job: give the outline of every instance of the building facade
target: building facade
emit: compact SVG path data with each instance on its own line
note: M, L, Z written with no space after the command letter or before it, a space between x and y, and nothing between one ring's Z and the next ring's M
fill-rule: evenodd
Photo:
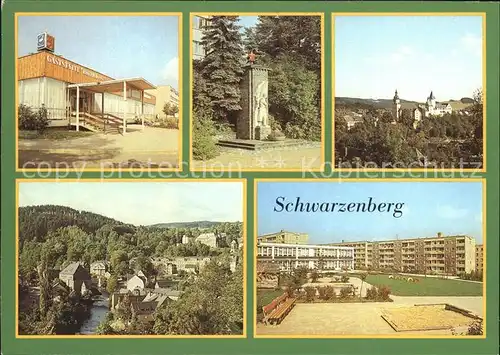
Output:
M482 244L478 245L476 245L475 256L475 260L476 264L475 271L478 272L483 273L483 263L484 249Z
M259 242L257 246L257 262L268 263L273 263L279 266L280 271L290 271L296 268L303 267L310 269L316 269L324 271L331 270L354 269L354 248L343 246L314 245L300 244L271 243Z
M70 264L59 273L59 279L67 285L70 291L74 291L77 295L82 295L85 291L90 289L91 285L91 276L89 272L78 262L74 262Z
M54 45L50 51L45 47L39 46L38 52L19 57L17 61L18 105L23 104L36 110L42 107L47 109L51 126L66 126L72 122L71 118L77 110L81 117L88 114L87 119L99 119L104 112L110 118L135 120L142 115L154 115L156 100L155 96L144 94L145 90L155 87L141 78L117 80L85 66L53 53Z
M209 17L199 16L193 16L192 25L192 52L193 60L200 60L205 57L206 51L202 43L203 33L210 20L209 21Z
M258 237L259 242L270 243L275 243L296 244L308 244L308 235L305 233L288 232L290 231L281 230L280 232L263 235Z
M169 85L162 85L157 87L154 89L146 90L146 94L156 98L156 102L154 110L154 115L157 117L166 117L163 111L164 107L167 103L176 107L179 107L179 93L176 89ZM174 116L178 118L178 113Z
M196 237L195 241L206 245L213 248L217 248L218 246L218 236L214 233L203 233Z
M99 276L105 276L106 272L108 272L110 267L110 262L108 261L95 261L97 262L93 262L90 266L90 272L92 275Z
M439 232L436 237L395 240L368 242L369 241L333 243L328 245L341 246L348 246L354 248L355 267L359 269L368 268L378 270L387 270L403 272L413 272L423 274L434 274L457 275L470 272L476 269L476 248L475 239L469 236L444 236Z

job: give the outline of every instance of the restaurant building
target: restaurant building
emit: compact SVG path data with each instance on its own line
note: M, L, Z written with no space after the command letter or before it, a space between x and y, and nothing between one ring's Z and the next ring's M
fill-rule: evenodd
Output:
M117 130L123 133L127 132L127 124L134 122L144 125L144 119L154 116L156 104L156 97L145 92L156 87L141 77L116 79L103 74L95 70L79 64L54 53L55 39L47 33L38 34L37 52L17 58L18 104L26 105L36 110L43 106L47 109L50 122L50 126L66 126L78 130L83 129L93 131L110 131Z

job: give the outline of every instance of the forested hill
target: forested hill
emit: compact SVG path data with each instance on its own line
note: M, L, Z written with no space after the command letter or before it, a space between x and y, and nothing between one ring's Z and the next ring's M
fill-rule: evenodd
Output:
M69 207L57 205L41 205L37 206L33 206L19 207L19 239L21 243L26 240L43 241L47 233L57 230L58 228L70 226L77 226L88 233L93 233L104 225L125 225L124 223L95 213L84 211L79 211Z
M178 222L164 223L160 223L148 226L151 228L210 228L217 225L221 224L223 222L203 221L195 221L191 222Z

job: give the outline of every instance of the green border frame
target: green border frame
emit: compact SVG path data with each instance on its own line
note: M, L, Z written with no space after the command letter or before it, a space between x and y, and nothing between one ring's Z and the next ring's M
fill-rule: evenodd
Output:
M219 354L324 354L328 353L357 354L384 354L388 352L403 354L498 354L498 295L499 245L498 241L499 189L499 106L498 102L499 92L499 3L431 2L343 2L309 1L277 1L171 1L167 2L127 1L25 1L7 0L2 9L2 133L1 230L2 234L1 315L2 353L7 354ZM15 339L15 243L15 178L38 177L15 172L15 156L14 51L14 12L183 12L183 83L182 87L183 153L184 161L182 173L150 173L148 178L161 177L195 178L206 177L201 173L189 172L189 136L190 132L189 105L189 45L185 44L189 36L189 13L217 11L234 12L278 12L286 7L286 12L325 12L325 18L325 137L326 172L322 174L283 172L257 173L243 173L240 177L247 178L247 196L254 196L254 178L346 177L341 173L331 171L332 150L331 131L332 104L330 99L332 83L331 32L331 13L352 12L487 12L487 173L477 173L474 177L487 177L487 233L488 237L487 256L487 289L488 335L486 339L321 339L252 339L254 301L253 248L247 248L247 339L241 339L84 339ZM254 244L254 200L247 198L247 245ZM354 174L358 177L397 178L409 177L407 173L386 173ZM414 173L412 177L459 177L458 173L429 173ZM84 173L83 178L101 178L100 173ZM129 173L115 174L111 178L132 178ZM216 177L236 177L234 173L220 174ZM76 173L71 173L67 178L77 178ZM54 172L46 178L57 178Z

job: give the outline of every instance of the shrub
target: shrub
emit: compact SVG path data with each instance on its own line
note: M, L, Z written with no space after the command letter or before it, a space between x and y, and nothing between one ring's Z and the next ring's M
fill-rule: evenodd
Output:
M282 128L280 124L275 118L273 115L269 114L268 115L269 126L270 126L272 131L282 131Z
M316 296L316 288L312 287L305 287L304 289L306 293L306 301L308 302L313 302Z
M376 300L378 297L378 292L376 287L372 287L368 289L367 288L366 295L366 299L371 300Z
M344 274L341 278L341 282L344 283L348 283L349 281L349 276L345 275Z
M275 130L276 131L272 131L271 134L268 135L267 139L271 141L277 141L285 139L285 136L281 131Z
M345 287L340 290L340 291L339 297L342 299L346 299L350 297L352 293L351 289L346 287Z
M209 114L203 114L198 109L193 114L193 139L192 148L193 158L199 160L208 160L217 156L219 152L218 148L213 138L216 132L213 122Z
M324 292L324 299L326 300L330 300L335 299L336 296L334 288L331 286L327 286L323 288Z
M475 321L475 322L469 326L467 333L467 335L483 335L483 327L482 320Z
M390 298L389 296L391 291L390 288L384 285L378 287L378 299L385 301L389 300Z
M318 287L318 289L319 299L324 300L329 299L327 298L326 297L326 287Z
M174 117L167 117L163 122L163 126L168 129L178 129L179 127L178 123L178 119Z
M31 130L42 131L46 129L49 125L48 112L44 105L35 112L28 106L21 104L18 109L18 128L21 130Z
M316 280L318 280L320 276L318 272L315 270L313 270L310 275L311 281L314 283L318 281Z

